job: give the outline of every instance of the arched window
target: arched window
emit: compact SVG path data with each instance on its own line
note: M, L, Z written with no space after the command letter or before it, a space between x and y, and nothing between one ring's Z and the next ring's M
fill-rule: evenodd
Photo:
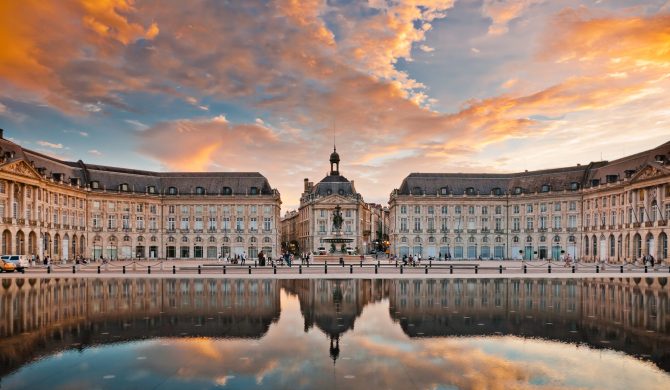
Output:
M448 193L448 187L444 187L440 188L440 194L443 195L448 195L449 191Z
M195 239L195 242L202 242L202 238L199 236L198 235Z
M469 237L468 241L470 242L468 243L475 243L476 239L475 241L475 237Z
M256 187L251 187L249 192L251 196L252 195L257 195L258 193L258 188Z
M541 236L540 238L540 242L546 242L546 238L545 236Z
M407 237L401 237L401 242L403 243L407 243L408 241Z
M475 189L473 187L470 187L466 188L466 195L475 195Z
M245 242L244 241L244 239L240 236L239 236L236 238L236 242L239 243Z
M422 241L420 237L416 237L414 240L415 243L421 243Z
M181 240L183 242L188 242L188 238L187 236L183 236Z
M169 187L168 190L168 195L177 195L177 188L175 187Z
M429 243L433 243L435 242L435 238L431 236L430 238L429 236Z
M560 236L556 235L555 235L553 240L555 243L559 243L560 241Z
M216 242L216 238L214 236L210 236L208 240L209 243L214 243Z
M496 196L501 196L503 193L502 189L497 187L492 189L492 194Z
M502 237L498 236L495 238L495 242L498 243L502 243Z
M168 242L175 242L175 238L171 236L169 237L168 238Z
M129 242L130 240L130 236L126 235L123 237L123 241L125 242Z
M199 186L197 187L196 188L196 195L205 195L205 189L203 187Z
M523 191L522 188L517 186L517 187L514 188L514 193L515 195L519 195L522 194Z
M223 195L232 195L232 188L230 187L223 187L222 192Z
M541 187L541 192L545 193L550 191L551 188L549 184L543 184Z
M263 242L266 243L271 243L271 238L269 237L264 237Z
M533 240L531 236L527 236L526 241L526 242L531 243Z
M473 206L469 206L468 209L468 214L474 214L475 212L475 207Z
M482 239L482 242L487 243L489 242L489 238L486 236L485 235Z
M250 240L251 244L252 243L258 242L257 241L256 237L251 237Z
M92 181L91 184L91 188L94 189L98 189L100 188L100 184L99 181Z
M128 192L129 190L129 185L126 183L122 183L124 184L120 184L119 189L120 191L124 192Z
M519 241L519 237L518 236L514 236L513 238L513 242L516 243L520 242Z
M154 186L148 186L147 189L147 193L151 194L155 194L156 192L156 187Z

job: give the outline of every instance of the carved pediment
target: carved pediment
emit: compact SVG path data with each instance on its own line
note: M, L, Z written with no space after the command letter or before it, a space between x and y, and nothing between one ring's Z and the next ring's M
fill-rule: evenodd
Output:
M31 166L26 162L22 160L6 164L0 167L0 170L17 175L33 179L41 179L41 177L37 171Z
M320 204L334 204L332 205L340 204L344 204L356 202L352 199L348 199L339 195L335 194L336 195L332 195L321 198L315 203Z
M653 163L649 163L646 167L642 169L634 175L631 179L632 182L636 182L665 176L670 175L670 170L663 166L659 164Z

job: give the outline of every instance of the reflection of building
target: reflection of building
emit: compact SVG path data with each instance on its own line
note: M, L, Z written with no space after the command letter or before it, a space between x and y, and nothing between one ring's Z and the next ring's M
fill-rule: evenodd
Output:
M299 251L307 251L316 252L320 246L330 251L333 247L338 252L344 247L350 247L366 253L370 248L372 233L370 225L371 220L369 205L364 202L362 196L356 192L354 182L341 175L339 169L340 158L338 153L334 150L330 157L330 173L315 185L307 179L304 180L304 191L301 196L299 209L297 213L287 213L282 220L282 230L286 230L286 236L282 238L284 242L298 242ZM340 205L343 219L341 232L334 228L333 220L335 208Z
M664 361L663 368L670 371L670 286L667 278L565 279L480 279L400 280L389 283L390 316L401 325L405 333L413 337L427 337L461 335L508 334L536 337L579 343L583 342L596 347L608 347L639 355L650 354L655 361Z
M68 348L80 342L81 347L154 337L202 337L259 338L266 333L271 323L277 320L280 314L279 285L276 280L227 280L181 278L175 279L96 279L63 278L59 279L3 279L0 301L0 375L34 357Z
M277 254L279 242L278 224L281 203L279 194L260 173L204 173L153 172L85 164L81 160L76 162L62 161L24 148L3 138L0 129L0 229L2 236L2 253L50 256L55 259L70 259L76 256L117 258L216 258L222 255L246 253L252 259L261 250Z
M400 255L423 252L423 256L462 258L550 258L557 259L564 252L575 258L617 261L639 259L643 254L651 253L658 259L668 259L667 227L670 216L670 142L650 150L609 162L604 161L581 166L508 174L412 173L404 179L400 187L391 193L390 208L392 251Z
M541 338L615 349L634 355L647 355L663 369L670 371L670 288L667 278L544 279L350 280L225 280L180 278L156 279L109 279L101 280L74 278L46 279L2 279L0 290L0 376L38 356L66 349L156 337L211 337L260 338L280 316L279 292L281 287L298 297L306 331L316 327L330 339L322 344L335 360L339 354L340 341L354 326L366 305L388 298L389 314L409 337L437 337L502 334Z

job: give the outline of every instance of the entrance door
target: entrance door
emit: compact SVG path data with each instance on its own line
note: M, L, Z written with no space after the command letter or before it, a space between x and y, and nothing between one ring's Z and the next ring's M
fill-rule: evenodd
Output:
M62 244L62 255L61 259L64 261L66 261L69 257L69 240L68 238L64 238Z
M604 237L600 239L599 246L599 258L602 262L603 261L607 260L607 256L608 252L607 247L607 242L605 238Z
M543 259L542 260L547 258L547 247L543 246L540 246L539 249L539 259Z

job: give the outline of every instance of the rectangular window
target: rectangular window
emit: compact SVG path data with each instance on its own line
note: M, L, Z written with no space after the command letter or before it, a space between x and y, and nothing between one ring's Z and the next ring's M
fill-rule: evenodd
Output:
M185 205L182 205L180 209L181 209L181 213L184 214L188 214L189 212L189 206Z
M546 216L540 216L539 221L539 228L541 229L545 229L547 228L547 224L546 223L547 219Z
M513 230L519 231L520 229L520 218L516 217L514 218L513 219Z
M139 229L144 229L144 217L142 216L137 216L136 219L136 228Z
M140 203L136 204L136 212L139 213L143 213L144 211L144 205L143 203Z
M352 210L345 210L345 217L350 218L352 217Z
M498 230L502 230L502 219L500 218L495 218L495 229Z
M266 217L265 216L263 224L264 222L263 229L266 231L270 231L272 228L271 223L271 219L270 217Z
M527 219L526 217L526 229L532 230L533 228L534 222L532 217L528 217Z
M114 202L108 201L107 203L108 211L110 211L112 212L116 210L116 203Z
M419 218L414 218L414 229L415 231L419 231L421 228L421 219Z
M560 229L561 227L561 216L554 216L553 219L553 228L556 229Z
M157 206L154 204L153 204L149 206L149 209L151 214L156 214L157 212Z
M540 206L540 212L542 213L546 213L547 211L547 204L545 203L541 203Z
M257 231L257 217L251 217L250 220L250 229L253 231Z
M432 206L428 206L428 214L434 214L434 207Z
M107 227L110 229L114 229L117 227L116 222L116 215L108 215L108 223Z
M401 205L400 208L400 213L403 214L407 214L407 206L405 205Z
M242 217L237 217L236 222L236 230L241 231L244 229L244 221Z
M529 213L533 213L533 204L527 204L526 207L527 211L525 212Z
M168 208L168 213L170 214L174 214L175 212L175 206L173 205L169 205Z
M213 231L217 230L216 229L217 224L216 223L216 217L209 217L208 224L208 230Z
M519 214L520 212L520 206L518 205L514 205L513 208L513 213L515 214Z
M401 231L406 232L408 229L407 218L401 218L400 223L400 227Z
M176 222L175 217L169 217L168 220L168 230L174 231L176 228Z
M100 201L93 201L92 204L93 209L95 210L99 210L100 208Z
M124 229L128 229L130 228L129 215L123 215L122 218L122 228Z
M319 227L319 232L324 233L326 232L326 221L324 220L320 220L318 221Z
M157 221L156 217L151 217L149 221L149 228L152 229L157 229Z
M222 220L222 229L226 231L230 229L230 217L223 217Z
M448 214L448 206L442 206L441 210L442 214L446 214L444 215Z
M194 229L197 230L203 230L204 228L203 217L200 216L195 218L195 225Z
M189 229L189 218L187 217L182 217L181 220L180 229Z
M92 220L92 225L94 228L98 228L101 227L100 222L100 215L98 214L94 214Z
M255 205L251 205L250 208L250 213L252 214L256 214L257 212L257 206Z

